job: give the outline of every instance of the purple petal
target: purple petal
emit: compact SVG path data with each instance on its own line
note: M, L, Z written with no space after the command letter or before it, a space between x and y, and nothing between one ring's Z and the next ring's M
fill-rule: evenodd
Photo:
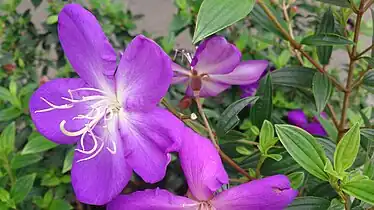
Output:
M60 41L66 56L75 70L79 75L83 79L92 86L106 90L112 90L112 87L108 85L110 82L106 76L112 76L116 68L116 54L95 17L88 11L78 4L67 4L61 11L58 17L58 33Z
M177 150L181 143L180 137L181 131L184 127L184 124L170 113L160 108L144 113L134 112L120 114L120 125L121 135L125 142L126 154L126 158L129 164L137 174L141 176L145 182L154 183L160 181L165 175L167 166L171 159L169 152Z
M281 210L287 207L293 200L297 196L298 192L290 187L290 183L287 176L281 175L277 175L269 177L259 180L255 180L248 183L237 186L225 191L221 193L212 200L213 206L218 210L228 210L226 209L235 210L251 209L256 210Z
M219 82L213 81L211 80L207 77L203 77L202 82L202 87L201 87L199 96L201 97L205 97L216 96L227 89L230 88L230 85ZM187 95L192 97L193 96L193 92L190 85L187 87L186 94Z
M327 136L327 133L326 132L320 123L316 122L313 122L308 124L303 127L306 131L313 135L323 136Z
M226 74L234 70L235 67L240 63L241 55L240 51L233 45L227 42L225 38L221 36L214 36L210 38L205 40L200 44L192 61L191 66L200 74L204 73L211 74Z
M213 196L213 192L217 190L224 184L228 183L228 176L226 172L223 167L223 165L217 150L209 140L197 134L188 128L187 127L183 136L184 140L181 148L179 152L179 156L182 168L186 177L189 189L195 198L202 201L207 201Z
M187 82L190 77L191 73L191 72L185 69L179 65L173 62L172 63L172 69L174 73L174 75L172 79L172 84L183 83Z
M115 76L116 80L117 96L119 101L122 102L126 110L130 111L139 110L147 110L155 107L155 106L166 93L171 81L173 73L171 67L171 61L167 54L153 41L141 35L137 35L128 46L121 59Z
M177 196L165 190L159 189L154 189L152 190L139 191L128 195L123 195L119 196L107 205L107 210L126 210L124 209L133 210L180 210L178 209L185 210L196 210L199 204L192 200L185 197Z
M65 128L70 131L80 130L88 122L85 120L72 120L79 114L85 114L92 108L89 108L87 103L79 103L68 109L56 109L48 111L51 107L44 99L55 105L60 105L71 104L66 100L62 99L62 97L70 98L68 90L70 90L87 87L87 83L81 79L56 79L51 81L50 81L40 87L32 96L29 104L31 117L38 131L48 139L60 144L69 144L74 143L81 137L73 137L63 134L60 129L60 123L65 120L66 121Z
M268 65L268 61L264 60L249 60L251 61L246 61L241 63L231 72L227 74L215 74L210 75L210 78L215 81L217 81L228 84L235 85L246 85L251 84L257 82L265 71Z
M253 96L255 95L259 85L259 82L255 82L255 83L248 85L244 85L240 86L240 88L242 91L241 97L244 98L248 97Z
M308 123L307 118L307 117L304 112L300 109L296 109L298 110L293 110L288 112L288 121L289 123L297 126L302 127L306 124Z
M98 141L98 148L102 148L96 156L88 160L84 160L82 159L92 157L77 151L75 152L72 170L72 183L77 199L84 203L96 205L102 205L107 203L120 194L123 189L131 178L132 171L125 159L124 146L119 133L118 126L118 119L115 115L113 120L108 121L107 128L103 129L96 128L95 131ZM86 151L90 150L93 146L93 138L87 134L85 140L84 146ZM82 146L78 143L77 149L83 150ZM113 155L113 149L115 152ZM112 152L109 151L110 148Z
M318 115L321 115L319 116L325 119L329 118L328 117L327 113L323 112L322 112ZM317 117L318 116L313 116L312 121L315 122L319 122L319 121Z

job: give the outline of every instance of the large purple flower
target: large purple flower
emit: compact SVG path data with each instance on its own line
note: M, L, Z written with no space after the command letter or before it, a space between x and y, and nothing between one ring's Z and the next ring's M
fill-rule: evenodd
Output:
M77 198L84 203L101 205L107 203L121 192L131 177L132 169L147 182L155 183L163 178L170 159L169 152L176 149L179 145L179 129L183 128L183 123L166 111L157 107L157 103L165 94L171 82L172 77L171 60L155 42L141 35L137 36L127 47L117 67L116 60L116 53L108 41L95 17L89 12L77 4L68 4L61 11L58 18L58 33L61 44L68 59L80 78L56 79L46 83L33 94L30 103L31 116L38 131L51 141L62 144L68 144L77 143L72 170L72 182ZM174 125L172 130L169 125Z
M307 117L303 111L299 109L297 109L288 112L288 122L301 128L302 128L308 132L313 135L326 136L327 134L325 130L320 123L316 117L314 117L312 122L308 122L308 118ZM321 113L321 117L327 118L325 117L327 117L326 113Z
M165 190L159 189L140 191L127 195L121 195L108 204L107 210L176 210L180 209L197 210L244 210L242 209L265 210L269 209L276 210L281 210L291 203L298 193L290 187L290 183L287 177L283 175L277 175L254 181L234 187L220 193L215 193L223 184L228 183L228 176L223 167L221 160L217 151L210 141L196 134L187 129L185 137L189 137L183 143L179 155L181 164L188 183L190 195L189 198L175 195Z
M215 96L227 89L232 85L247 85L256 83L268 65L268 61L264 60L253 60L241 62L241 53L235 46L227 42L225 38L221 36L214 36L203 41L198 47L194 57L189 59L191 66L191 70L187 70L174 62L172 67L174 72L173 83L182 83L187 85L186 95L193 96L193 91L199 91L199 96L204 97Z

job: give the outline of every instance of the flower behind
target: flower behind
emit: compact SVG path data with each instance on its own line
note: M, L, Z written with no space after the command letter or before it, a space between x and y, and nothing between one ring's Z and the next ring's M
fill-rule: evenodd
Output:
M295 110L293 110L288 112L288 122L301 128L302 128L308 132L313 135L326 136L327 134L326 132L316 117L314 117L312 122L308 122L308 118L307 117L303 111L299 109ZM321 113L321 117L327 118L326 117L326 113Z
M33 95L30 101L30 108L31 116L38 131L48 139L61 144L70 144L77 143L77 147L74 157L72 171L72 183L77 198L84 203L100 205L107 203L120 193L130 179L133 170L147 182L155 183L163 178L170 159L169 152L177 149L180 143L178 136L183 124L169 112L157 107L157 103L165 94L172 80L171 60L155 42L141 35L133 39L116 65L116 53L108 41L95 17L89 12L77 4L68 4L61 11L58 18L58 35L66 56L80 78L57 79L49 81L38 89Z
M228 184L228 176L223 167L221 160L217 151L211 142L188 129L186 129L183 142L179 152L180 162L188 183L189 190L191 194L189 198L181 196L177 196L165 190L159 189L140 191L127 195L121 195L108 204L107 210L176 210L180 209L195 210L244 210L242 209L265 210L269 209L276 210L281 210L291 203L298 193L290 187L290 183L287 177L283 175L277 175L258 180L252 181L229 189L218 194L215 192L224 184Z
M235 46L227 42L225 38L221 36L214 36L203 41L198 47L194 57L190 60L191 70L187 70L177 64L173 63L172 66L174 72L173 83L184 83L187 87L186 94L189 96L194 96L193 91L199 91L199 96L204 97L215 96L227 89L232 85L248 85L256 83L268 65L268 61L264 60L253 60L241 62L241 53Z

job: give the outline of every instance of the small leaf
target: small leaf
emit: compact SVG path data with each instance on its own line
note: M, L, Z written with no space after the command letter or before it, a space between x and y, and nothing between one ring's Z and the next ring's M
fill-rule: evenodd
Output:
M334 5L342 7L350 8L350 4L348 0L316 0L318 1Z
M50 190L48 190L45 194L43 198L43 205L45 208L49 206L50 206L51 203L53 199L53 192L51 188Z
M333 91L333 86L329 79L323 74L318 72L319 73L316 73L313 79L313 88L312 88L318 113L320 113L323 111L331 96Z
M73 146L67 153L64 160L63 166L62 173L65 173L71 170L72 166L72 163L74 155L75 148Z
M3 101L10 101L12 97L12 96L9 90L5 88L0 86L0 100Z
M54 175L56 174L45 174L42 179L41 184L41 186L45 186L52 187L59 185L61 182L59 178Z
M21 153L21 154L25 155L28 154L32 154L42 152L53 148L57 146L58 145L48 140L42 136L38 133L32 133L34 134L30 135L28 142L23 149Z
M251 11L255 3L255 0L243 0L239 2L233 3L232 0L222 0L218 1L214 0L204 0L199 10L197 17L196 26L193 39L194 44L203 39L226 27L231 25L247 16Z
M322 34L317 34L309 36L305 38L301 41L301 44L313 46L329 46L350 45L355 43L348 39L345 38L345 37L335 34L329 33L326 33Z
M22 155L18 154L12 159L11 164L11 168L13 169L17 169L22 168L27 166L38 162L43 158L41 155L36 154Z
M252 154L252 152L248 150L245 146L238 146L237 148L236 146L236 151L240 154L246 156L248 156Z
M344 207L344 203L342 203L338 198L337 200L336 198L332 200L330 205L328 209L326 210L342 210L346 209Z
M54 199L56 200L53 200L49 208L49 210L66 210L73 209L73 208L67 201L59 199Z
M293 173L292 173L288 175L287 175L291 183L291 187L294 189L298 189L299 188L303 185L305 177L305 176L304 172L295 172Z
M22 113L18 108L14 107L9 107L11 108L8 108L0 110L0 122L3 122L12 120L20 116Z
M32 3L35 8L37 8L42 2L42 0L31 0Z
M258 128L262 126L264 120L269 120L271 119L271 115L273 108L272 98L273 90L272 83L272 79L270 74L269 73L266 77L260 80L260 84L256 94L259 98L253 106L251 107L250 112L250 119L253 124L254 125L258 127Z
M334 33L335 31L335 19L331 9L329 9L323 16L321 22L318 27L316 34L330 33ZM317 49L317 53L319 60L322 65L326 65L328 64L332 54L333 48L332 46L318 46Z
M335 171L332 164L330 160L328 159L326 162L326 164L324 170L325 172L334 177L341 179L343 179L343 176L342 176Z
M260 134L259 147L260 150L262 154L267 154L267 152L271 147L275 145L275 143L279 140L276 138L274 138L274 129L272 123L266 120L265 120L262 126Z
M14 185L11 189L11 198L16 202L14 203L18 203L22 202L31 190L35 179L36 178L36 174L29 174L17 179Z
M239 123L239 119L237 115L240 111L250 104L254 102L259 98L257 97L246 97L248 98L244 98L237 101L232 104L223 112L218 120L216 127L216 131L218 136L222 136L232 129L234 127Z
M360 146L360 128L358 123L357 123L346 133L338 144L336 150L334 154L334 167L338 174L342 173L346 170L351 167L355 160Z
M58 16L56 15L52 15L48 17L46 21L47 24L50 25L57 23L58 19Z
M366 88L373 89L374 89L374 70L369 70L369 71L365 73L363 80L363 84Z
M365 128L361 129L361 135L362 135L370 140L374 141L374 129L370 129Z
M272 81L274 85L278 85L296 88L308 89L312 89L312 84L313 78L316 72L316 70L310 68L300 67L287 67L280 69L276 70L271 73L272 77Z
M15 131L16 133L15 123L13 122L7 126L2 132L0 136L0 152L4 154L6 156L11 152L14 150L15 145Z
M366 56L360 58L363 59L367 62L371 69L372 68L374 67L374 58Z
M347 183L342 186L343 191L350 195L355 197L361 200L371 204L374 205L374 181L372 180L363 179L361 180L355 181Z
M0 201L5 202L6 202L10 199L10 195L8 191L1 187L0 188Z
M279 154L268 154L264 156L272 159L278 162L282 160L283 156Z
M315 197L308 196L304 197L299 197L294 200L286 209L287 210L320 210L327 209L330 205L330 201L326 199L318 197Z
M308 133L300 128L294 126L288 125L275 125L276 131L280 140L288 152L294 159L297 162L306 170L313 175L324 181L328 181L328 176L324 170L325 164L327 158L320 144L316 140L313 136Z

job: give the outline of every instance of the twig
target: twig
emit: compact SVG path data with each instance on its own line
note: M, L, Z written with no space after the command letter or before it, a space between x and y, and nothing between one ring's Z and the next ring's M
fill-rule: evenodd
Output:
M363 9L364 12L366 12L374 2L374 0L369 0L365 7Z
M256 172L255 170L256 174L256 178L260 178L261 174L261 168L266 158L265 157L261 155L261 156L258 162L256 168Z
M356 60L360 59L360 57L369 51L373 49L374 49L374 44L373 44L366 49L357 55L354 59Z
M327 106L327 107L329 110L331 114L331 117L336 128L338 129L339 127L339 125L336 113L335 112L332 105L328 103Z
M355 60L357 52L357 45L360 33L360 29L362 18L364 13L363 11L364 1L360 2L359 12L357 13L357 17L355 26L354 37L354 44L352 48L352 51L350 55L350 62L348 72L348 76L345 89L347 90L344 94L344 96L342 112L339 128L338 143L342 137L344 133L345 126L347 113L349 106L349 99L351 94L352 88L353 78L354 74Z
M263 1L264 0L258 0L258 3L270 19L290 43L293 47L293 48L297 50L308 60L316 67L318 71L324 74L328 77L338 90L345 92L346 92L346 89L333 77L325 70L324 70L322 66L318 64L318 62L313 59L310 55L303 50L301 45L292 38L291 36L282 26Z

